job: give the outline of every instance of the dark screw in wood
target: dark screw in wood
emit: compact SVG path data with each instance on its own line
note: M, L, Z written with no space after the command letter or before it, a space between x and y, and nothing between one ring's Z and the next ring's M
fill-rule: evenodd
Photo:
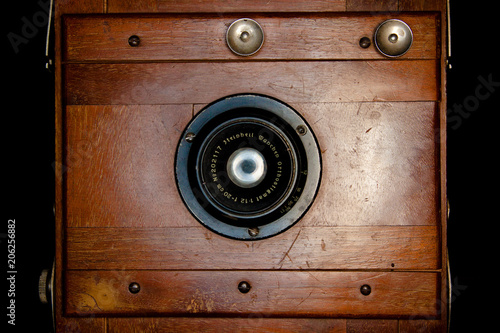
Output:
M140 38L136 35L133 35L129 37L128 42L131 47L135 47L139 46L140 42Z
M246 281L243 281L238 284L238 290L242 293L247 293L249 292L251 288L250 284Z
M141 289L139 284L135 282L132 282L129 286L129 291L133 294L137 294L140 290Z
M364 48L368 48L371 44L371 42L370 38L366 37L362 37L359 42L360 47Z
M366 285L361 286L360 290L361 294L366 295L364 296L368 296L371 292L371 289L370 285L364 284Z

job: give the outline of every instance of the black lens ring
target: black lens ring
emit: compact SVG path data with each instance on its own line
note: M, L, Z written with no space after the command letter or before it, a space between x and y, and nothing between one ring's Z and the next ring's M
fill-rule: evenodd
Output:
M303 118L290 107L280 101L267 96L251 94L230 96L216 101L206 107L196 115L184 131L177 149L175 165L175 169L177 184L181 197L191 213L200 223L216 233L230 238L242 240L252 240L261 239L273 236L282 232L289 228L301 218L309 208L313 201L320 183L321 173L321 161L318 144L312 130ZM287 136L293 143L302 156L297 158L303 162L299 169L298 185L296 184L291 194L289 204L282 208L280 213L272 216L271 221L261 218L240 223L214 213L213 204L206 200L205 194L198 185L196 160L200 149L211 131L223 120L235 119L242 116L241 110L246 110L250 113L246 116L262 117L266 121L273 120L277 123L282 123L286 129ZM255 230L256 227L260 231L250 233L249 229ZM300 134L295 133L297 128L301 129Z
M263 218L272 219L269 213L278 208L282 202L288 198L287 191L292 189L297 179L297 156L295 152L301 147L295 148L293 143L289 141L288 135L272 124L262 119L241 116L243 112L238 111L239 117L220 125L210 133L200 147L196 164L197 168L198 184L202 185L200 190L206 194L208 200L229 217L225 220L223 215L217 217L229 224L242 225L242 223L234 223L234 218L245 219L259 219L260 224L265 224ZM269 170L264 181L254 188L244 189L239 187L231 182L224 167L229 157L225 151L233 152L240 148L253 148L263 153L268 158ZM271 144L267 145L262 142L259 137L263 137L264 131L277 138ZM235 135L221 135L227 138L217 142L217 137L234 128ZM254 223L248 222L243 224L248 227L258 226ZM273 177L278 180L274 186L271 182ZM247 131L245 125L256 129ZM281 157L277 159L272 159L276 155ZM259 201L259 199L263 194L263 199ZM222 164L222 168L217 167Z

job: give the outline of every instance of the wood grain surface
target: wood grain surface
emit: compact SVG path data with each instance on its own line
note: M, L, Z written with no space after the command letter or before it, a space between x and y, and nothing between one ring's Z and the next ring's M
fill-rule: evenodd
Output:
M298 62L261 62L255 63L243 62L141 63L119 64L68 64L65 68L65 100L68 105L86 104L90 105L103 104L155 104L210 103L228 95L244 93L255 93L269 95L288 103L312 102L391 101L434 101L438 99L436 64L435 60L385 61L351 61L329 62L318 61Z
M66 315L107 314L115 316L137 314L144 316L153 315L208 315L225 316L229 315L246 316L253 314L275 317L333 317L357 317L368 316L375 313L383 317L432 317L437 315L436 301L439 273L383 272L322 272L300 271L103 271L87 271L67 271L66 276ZM241 293L238 289L238 284L242 281L247 281L251 286L249 293ZM129 290L129 285L134 282L140 284L140 291L133 295ZM362 285L369 285L372 292L368 295L364 295L359 291Z
M428 226L402 227L397 226L367 227L307 227L300 221L294 228L279 235L265 240L244 242L232 240L218 235L201 226L186 228L67 228L67 269L93 269L227 269L292 269L296 270L311 269L343 269L434 270L440 268L439 228Z
M143 0L138 6L136 1L130 0L108 0L107 10L111 13L118 12L192 12L196 13L203 12L213 12L217 13L234 12L307 12L344 11L346 7L346 0L316 0L312 1L302 0L295 1L281 0L268 1L260 0L256 1L246 0L242 1L234 0L228 0L221 2L214 0L203 1L181 0L174 1L164 0Z
M433 0L235 1L100 0L80 1L56 1L56 234L56 321L59 332L170 332L174 331L243 332L446 332L446 249L445 114L445 1ZM273 96L292 106L306 119L316 135L322 154L322 183L312 208L292 229L269 239L251 242L234 241L213 233L195 221L178 196L173 169L176 147L185 126L206 104L239 92ZM414 44L409 52L399 59L385 59L371 47L360 49L359 38L372 35L379 22L394 17L408 22L414 33ZM241 58L228 51L224 36L227 26L239 17L253 17L264 27L266 38L263 48L253 57ZM240 293L236 286L244 279L253 285L249 294ZM141 45L135 48L128 46L128 36L140 35ZM131 281L141 283L141 292L133 295L127 290ZM360 294L363 283L373 287L370 296Z
M214 60L241 60L242 58L232 53L227 46L225 38L228 25L241 17L235 15L217 16L176 14L153 16L69 16L64 19L65 52L64 62L143 61ZM265 41L261 50L254 56L244 60L300 60L385 59L373 45L365 50L358 45L361 37L373 38L374 32L378 25L395 15L331 14L317 14L293 16L252 15L251 18L257 20L264 31ZM411 49L399 59L437 59L436 34L439 28L436 14L401 14L397 16L412 28L414 39ZM133 35L140 37L140 45L136 47L129 46L128 39Z
M421 11L442 10L444 1L438 0L383 0L379 1L359 0L298 0L294 1L280 0L268 1L270 0L246 0L242 1L234 0L225 1L221 3L215 0L202 1L182 0L178 1L160 0L144 0L139 2L131 0L106 0L105 11L111 13L140 12L156 13L157 12L170 12L174 13L183 12L192 12L196 13L203 12L227 13L234 12L332 12L353 11Z
M318 103L293 105L308 121L317 137L322 154L323 174L317 198L303 222L304 226L405 225L437 225L438 190L437 179L438 168L435 130L437 126L435 104L430 102L414 103ZM67 227L190 227L198 225L184 206L177 191L173 169L176 149L182 132L192 115L192 105L179 105L133 106L68 106L66 114L66 176ZM174 206L177 214L170 214Z

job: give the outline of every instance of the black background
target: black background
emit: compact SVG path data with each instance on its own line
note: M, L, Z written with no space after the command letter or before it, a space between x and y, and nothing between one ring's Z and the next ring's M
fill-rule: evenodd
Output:
M449 111L448 142L448 195L451 205L448 235L453 291L451 332L463 332L472 324L475 332L485 331L496 326L495 309L500 288L496 283L498 250L495 245L500 242L497 209L498 201L498 139L500 86L484 100L475 99L477 88L482 95L489 91L480 87L480 77L500 83L500 73L497 68L500 30L493 13L497 11L493 1L487 6L480 2L452 1L452 68L448 74L448 105ZM33 17L43 10L36 0L7 2L2 21L2 68L3 74L1 119L3 141L2 150L3 177L2 186L1 253L0 266L3 274L7 271L7 251L5 235L9 218L16 220L16 326L14 331L51 332L50 308L38 302L37 283L40 271L51 266L54 254L54 220L52 210L54 199L54 103L53 74L45 70L45 26L31 30L27 42L20 45L17 53L8 38L10 32L21 36L26 20L33 22ZM7 296L8 286L4 277L0 291L2 302L0 314L2 325L7 322ZM460 105L464 111L458 112Z

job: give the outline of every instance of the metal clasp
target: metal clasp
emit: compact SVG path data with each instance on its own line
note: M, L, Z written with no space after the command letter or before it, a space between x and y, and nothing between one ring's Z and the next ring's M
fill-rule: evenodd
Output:
M45 66L46 69L52 72L53 65L53 61L52 57L50 53L50 42L51 30L53 11L53 6L54 0L50 0L50 4L48 16L47 31L46 37L45 52L46 63Z

